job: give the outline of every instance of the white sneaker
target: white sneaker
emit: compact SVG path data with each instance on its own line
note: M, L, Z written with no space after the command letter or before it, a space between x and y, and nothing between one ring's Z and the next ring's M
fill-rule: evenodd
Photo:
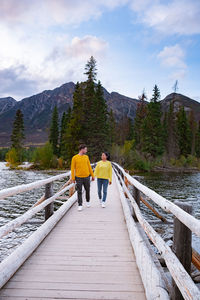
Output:
M89 208L91 206L90 202L86 202L86 206Z
M84 206L80 205L78 207L78 211L82 211L83 207Z
M105 202L102 202L102 208L105 208L106 207Z

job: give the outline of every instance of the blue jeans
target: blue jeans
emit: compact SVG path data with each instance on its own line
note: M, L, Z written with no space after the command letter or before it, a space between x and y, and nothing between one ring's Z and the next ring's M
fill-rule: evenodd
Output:
M102 198L102 202L105 202L106 200L107 195L107 191L109 180L107 179L97 178L98 194L100 201ZM102 186L103 188L103 200L102 197Z

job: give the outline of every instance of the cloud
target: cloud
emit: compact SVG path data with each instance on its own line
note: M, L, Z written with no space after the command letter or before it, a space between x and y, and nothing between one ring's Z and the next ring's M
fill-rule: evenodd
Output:
M4 31L0 31L0 40L5 41L0 48L0 98L9 95L18 99L39 92L44 89L50 89L69 81L85 80L84 71L85 64L92 54L102 66L108 48L108 43L104 40L95 36L88 35L81 37L76 36L70 40L67 35L55 36L51 37L47 34L43 39L38 41L37 33L32 35L29 39L25 39L21 31L16 31L14 37L11 30L7 29Z
M138 13L139 15L138 21L143 23L147 26L167 35L179 34L180 35L191 35L200 33L200 20L199 16L200 14L200 0L173 0L169 1L155 0L152 4L152 1L146 0L132 0L131 6L132 10Z
M17 65L19 66L15 66L8 68L0 70L0 93L1 97L8 96L7 91L19 97L20 99L24 94L25 93L34 93L35 90L37 85L37 82L33 80L28 78L26 67L23 65Z
M146 10L148 8L151 3L152 5L152 0L131 0L129 4L132 10L138 12L140 12Z
M186 73L187 67L187 66L184 60L185 58L185 54L184 50L180 47L181 46L177 44L173 46L167 46L158 54L158 58L161 62L161 63L164 67L172 69L173 72L170 77L174 79L180 79L184 77Z
M21 0L17 2L17 6L15 0L1 0L0 19L2 23L2 21L13 22L20 22L21 17L27 13L33 4L33 1Z
M77 26L86 21L98 18L107 10L112 10L118 7L127 5L130 9L136 13L138 22L143 23L148 27L152 28L166 35L171 35L175 34L184 35L200 34L200 0L194 0L128 0L75 0L71 1L67 0L43 0L45 1L35 0L34 1L22 0L18 1L16 6L16 0L1 0L0 21L1 22L13 23L14 22L20 26L24 24L29 25L49 27L58 24L73 25Z
M105 50L107 49L108 45L109 44L105 41L96 37L97 36L90 36L88 35L82 38L76 37L75 36L72 40L70 45L66 47L66 52L68 56L75 58L81 58L81 60L86 59L93 55L93 56L97 58L100 57L105 54Z
M186 75L187 71L186 73L186 69L180 69L176 71L171 74L170 78L173 80L178 80L183 79Z
M1 21L11 22L20 23L18 24L26 23L26 20L29 20L29 23L38 24L46 26L50 26L54 24L72 24L77 25L83 22L100 17L104 11L109 9L113 9L121 5L128 4L129 0L87 0L75 0L71 1L67 0L46 0L42 1L38 0L31 1L27 0L19 0L16 6L16 0L1 0L1 8L0 13Z
M176 44L176 45L168 47L164 47L164 49L158 54L158 58L160 59L162 64L167 67L172 68L178 68L185 69L186 67L186 65L184 61L185 55L185 54L184 50L179 46L181 45Z

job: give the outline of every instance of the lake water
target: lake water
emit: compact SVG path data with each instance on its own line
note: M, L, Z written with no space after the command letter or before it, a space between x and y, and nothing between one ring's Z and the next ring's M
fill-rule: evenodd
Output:
M193 209L193 213L192 213L195 218L200 219L200 172L198 173L186 173L182 174L176 173L146 173L142 175L138 176L134 176L136 179L153 190L167 199L173 202L177 201L191 204ZM154 229L161 234L163 238L167 241L172 237L173 233L173 224L166 224L159 222L159 224L156 224L157 220L158 220L153 213L142 204L143 211L145 216L148 220L155 221L155 224L153 225ZM173 218L171 214L164 213L162 209L152 202L148 201L169 221L173 222ZM193 247L200 253L200 239L193 235ZM171 244L170 240L168 244Z
M151 188L164 197L173 202L179 200L192 204L193 208L193 215L200 220L200 173L194 174L177 174L147 173L135 177L137 180ZM44 187L10 197L0 201L0 226L1 226L19 216L29 209L44 193ZM17 185L29 183L56 175L61 172L34 171L10 170L4 165L6 164L0 162L0 190ZM38 228L39 224L25 224L0 240L0 262L20 244L34 231ZM170 239L173 233L173 225L171 224L157 223L157 219L151 211L142 204L141 206L144 214L147 220L154 222L153 226L162 236L170 245ZM44 221L44 212L40 212L30 221ZM199 239L194 236L193 241L193 245L200 253L200 246ZM154 205L167 219L169 221L173 221L171 214L165 214L161 209ZM65 180L62 180L54 184L54 190L57 191L59 187L63 184ZM57 209L59 204L54 207Z
M44 193L44 187L40 187L42 188L37 189L0 200L0 225L1 226L10 221L21 215L29 209ZM9 170L5 165L5 163L0 162L0 190L22 184L26 184L54 176L62 172L41 171L37 171ZM41 225L38 223L44 220L44 210L35 215L31 220L31 222L36 222L36 224L24 224L8 235L0 240L0 262L9 254L30 235L34 231ZM54 183L53 187L56 192L59 188L66 181L63 179ZM56 204L54 209L56 209L61 205Z

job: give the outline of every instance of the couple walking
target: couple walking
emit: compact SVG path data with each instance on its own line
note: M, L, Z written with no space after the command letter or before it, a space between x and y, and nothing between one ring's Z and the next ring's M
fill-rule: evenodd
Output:
M112 184L112 164L108 161L109 157L108 153L103 152L101 158L102 160L98 162L96 167L94 173L90 164L89 157L85 154L87 153L87 149L86 145L79 145L79 153L72 158L71 167L71 178L74 183L76 182L77 187L78 199L78 210L81 211L83 207L82 204L82 186L84 186L86 193L86 206L90 208L90 174L93 182L97 176L98 196L101 204L104 209L107 196L107 192L108 184ZM102 187L103 189L103 198L102 195Z

